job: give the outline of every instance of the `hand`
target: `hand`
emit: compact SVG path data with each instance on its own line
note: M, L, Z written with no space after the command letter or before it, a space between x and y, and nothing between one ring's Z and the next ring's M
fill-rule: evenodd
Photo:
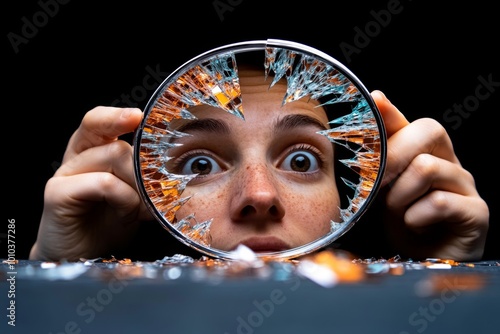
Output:
M71 137L64 155L62 164L46 185L44 196L44 206L37 239L30 252L30 259L43 260L77 260L82 257L89 258L98 257L128 241L134 234L140 221L151 218L136 189L133 166L133 148L126 142L117 138L121 135L132 132L137 128L142 118L142 113L139 109L129 108L97 107L85 114L80 126Z
M486 203L477 192L473 176L462 167L454 151L452 143L445 129L435 119L423 118L409 123L402 113L379 91L373 91L372 95L383 117L388 139L387 164L383 182L386 205L386 222L390 238L402 256L423 259L430 257L463 261L481 260L484 250L489 221L489 210Z

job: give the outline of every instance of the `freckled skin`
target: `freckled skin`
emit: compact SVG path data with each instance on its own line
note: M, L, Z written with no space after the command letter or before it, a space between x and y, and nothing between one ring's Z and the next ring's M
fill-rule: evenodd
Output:
M330 230L330 220L338 220L340 202L333 169L333 148L327 139L314 133L320 129L309 126L290 130L306 134L301 136L277 134L274 126L277 120L288 114L298 114L310 116L318 120L327 128L328 119L321 108L314 108L318 102L305 99L281 106L286 84L280 83L269 90L269 82L265 82L261 72L244 72L240 70L240 79L245 121L221 110L211 107L196 107L193 113L200 119L207 117L224 120L229 126L230 133L216 136L221 141L208 147L222 167L222 172L204 177L194 183L190 183L181 197L193 196L177 213L177 217L183 217L194 212L198 222L213 218L213 222L211 226L212 246L224 250L234 249L238 244L250 238L274 237L280 240L289 248L298 247L321 237ZM316 172L308 176L284 169L279 165L287 155L287 147L312 143L323 151L325 160L323 166ZM312 142L308 137L316 137Z

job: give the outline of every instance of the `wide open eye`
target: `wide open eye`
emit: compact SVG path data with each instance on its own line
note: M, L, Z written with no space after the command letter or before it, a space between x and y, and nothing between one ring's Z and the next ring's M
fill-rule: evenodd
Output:
M198 155L190 157L184 160L183 165L180 169L181 170L181 174L186 175L192 174L205 175L217 173L221 172L222 170L218 163L212 158L208 156L202 155Z
M285 158L281 164L280 167L285 170L303 173L313 172L319 170L319 164L318 159L315 154L305 150L295 150Z

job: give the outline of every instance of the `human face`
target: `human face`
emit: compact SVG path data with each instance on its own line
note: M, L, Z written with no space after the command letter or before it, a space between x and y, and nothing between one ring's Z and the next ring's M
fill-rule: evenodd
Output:
M184 217L194 212L198 221L213 219L210 229L213 248L228 251L235 249L239 244L243 244L257 252L272 252L286 250L304 245L323 236L330 231L330 221L338 219L340 203L334 175L333 145L328 139L316 132L327 128L328 120L323 110L316 101L305 99L282 105L283 98L286 91L286 83L281 82L269 89L269 81L265 82L262 72L240 70L239 74L245 121L222 110L208 106L199 106L191 109L197 120L176 120L171 123L171 127L191 135L174 140L181 145L169 151L170 159L167 169L176 174L200 174L190 182L182 195L190 198L176 213L177 217Z

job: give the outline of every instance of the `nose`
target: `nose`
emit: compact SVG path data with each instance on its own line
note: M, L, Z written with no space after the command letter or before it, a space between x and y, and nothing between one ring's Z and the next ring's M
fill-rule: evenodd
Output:
M281 220L285 214L285 209L280 196L278 181L266 165L248 165L236 179L234 184L235 190L233 194L235 194L231 202L231 220L239 222L250 221L256 223L277 222Z

